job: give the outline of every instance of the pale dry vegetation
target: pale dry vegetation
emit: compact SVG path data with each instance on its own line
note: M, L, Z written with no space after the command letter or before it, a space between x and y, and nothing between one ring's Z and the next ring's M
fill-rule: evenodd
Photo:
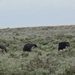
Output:
M75 26L71 25L69 26L64 26L48 27L33 27L29 28L31 27L23 28L12 28L0 29L0 44L6 46L6 47L8 51L7 53L0 53L0 75L75 75ZM33 43L37 44L38 47L37 48L33 48L32 51L33 52L25 52L25 54L22 50L23 46L27 43ZM70 43L70 47L67 48L62 51L58 52L58 43L62 41L68 41Z

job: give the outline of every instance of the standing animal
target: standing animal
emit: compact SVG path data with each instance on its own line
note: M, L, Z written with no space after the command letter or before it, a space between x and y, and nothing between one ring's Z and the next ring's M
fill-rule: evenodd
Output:
M24 44L23 51L26 51L31 52L31 48L33 47L37 47L37 45L35 44L31 44L27 43L25 46Z
M70 46L69 42L60 42L58 46L58 51L61 50L65 49L66 47Z
M5 46L1 45L0 44L0 49L3 53L5 51L7 54L7 50Z

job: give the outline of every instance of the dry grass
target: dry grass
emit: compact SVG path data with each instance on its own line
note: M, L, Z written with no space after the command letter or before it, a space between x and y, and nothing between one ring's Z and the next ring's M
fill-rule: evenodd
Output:
M0 75L74 75L75 73L74 71L75 67L75 26L71 25L72 26L65 26L49 27L33 27L29 28L31 27L25 28L11 28L13 29L8 28L4 29L0 29L0 44L4 45L4 47L5 45L8 51L8 53L0 53ZM35 43L39 46L37 48L33 48L32 51L33 52L25 52L24 54L22 50L23 46L27 43ZM62 41L67 41L69 42L71 46L67 48L63 51L58 52L58 43Z

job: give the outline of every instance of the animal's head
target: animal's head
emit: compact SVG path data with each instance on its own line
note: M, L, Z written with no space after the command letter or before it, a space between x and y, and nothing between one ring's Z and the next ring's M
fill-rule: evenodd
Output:
M35 47L37 47L37 45L35 44L32 45Z

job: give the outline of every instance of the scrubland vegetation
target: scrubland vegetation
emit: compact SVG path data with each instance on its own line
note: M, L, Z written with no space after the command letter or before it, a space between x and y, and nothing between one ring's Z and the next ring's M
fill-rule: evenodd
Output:
M5 46L6 47L8 52L6 53L1 53L0 51L0 75L75 75L75 26L73 25L69 25L71 26L57 26L51 27L53 26L46 27L48 26L44 27L35 27L19 28L12 28L0 29L0 44ZM38 47L36 48L32 48L32 51L30 52L23 52L22 50L23 46L27 43L33 43L37 44ZM58 53L58 43L64 41L66 41L70 43L70 47L68 47L62 51L59 51Z

